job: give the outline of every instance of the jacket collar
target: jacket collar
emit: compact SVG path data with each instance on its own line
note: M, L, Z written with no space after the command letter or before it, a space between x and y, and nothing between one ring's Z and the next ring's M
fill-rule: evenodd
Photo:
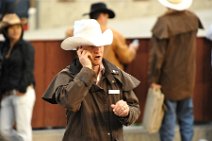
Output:
M104 74L103 74L111 85L114 85L114 83L118 83L121 84L122 90L129 90L133 89L139 85L141 83L137 79L121 70L114 65L108 61L104 59L103 60L103 64L105 68L105 70ZM77 59L74 59L72 64L71 64L69 69L72 75L75 75L80 72L80 71L82 67L77 57Z
M197 31L199 28L203 28L203 26L199 18L188 10L184 10L186 11L175 11L166 13L163 15L159 17L152 30L153 35L160 39L164 39L169 38L175 35L189 32L193 31ZM186 23L188 24L185 24Z

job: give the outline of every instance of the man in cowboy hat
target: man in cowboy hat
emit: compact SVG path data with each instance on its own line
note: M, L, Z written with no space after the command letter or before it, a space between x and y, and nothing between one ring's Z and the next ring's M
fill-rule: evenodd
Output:
M160 135L161 141L173 141L174 139L176 119L180 127L180 133L182 141L192 141L193 133L193 112L192 95L194 91L195 73L195 68L196 36L198 29L203 27L198 17L193 13L187 10L190 6L192 4L192 0L158 0L162 5L168 8L168 11L163 15L159 17L152 30L151 49L150 55L149 74L150 83L153 88L160 88L161 86L162 91L165 95L165 102L166 108L164 117L160 131Z
M135 44L133 43L128 46L124 37L117 31L111 28L110 29L112 30L113 34L113 41L111 45L105 46L104 57L106 59L118 67L123 70L124 69L124 65L131 63L135 57L138 48L138 44ZM85 15L89 15L90 19L96 19L99 23L103 32L107 29L108 29L108 19L111 19L115 17L115 14L113 10L109 9L105 3L101 2L98 2L91 4L90 11L89 13L82 14ZM67 36L71 36L72 35L72 31L71 28L69 28L66 33Z
M113 36L111 30L108 29L102 32L99 24L95 19L78 20L74 24L73 31L73 36L66 39L61 43L61 47L65 50L76 50L78 58L73 60L72 64L68 66L56 75L56 76L50 84L43 97L43 99L51 103L63 105L67 111L67 125L63 140L64 141L112 141L116 140L123 141L123 125L129 125L133 123L138 119L140 112L139 103L137 98L133 91L140 83L137 79L121 70L103 58L104 46L112 43Z

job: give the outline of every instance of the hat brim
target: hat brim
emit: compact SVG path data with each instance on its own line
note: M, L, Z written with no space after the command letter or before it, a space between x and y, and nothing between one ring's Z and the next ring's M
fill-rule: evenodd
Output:
M69 37L64 40L61 44L61 48L65 50L76 50L77 47L84 46L90 46L99 47L107 45L110 45L112 42L113 38L113 34L111 30L107 30L101 35L103 36L99 37L88 39L81 37Z
M113 10L109 9L98 9L96 10L91 11L88 13L84 13L83 16L88 15L89 15L91 18L92 14L103 12L103 13L107 13L109 15L109 19L110 17L111 19L115 17L115 12L114 14Z
M9 26L16 25L20 25L18 24L23 25L26 23L24 22L15 22L11 24L4 22L0 22L0 32L5 28Z
M0 30L1 30L6 27L8 26L8 24L4 22L0 22Z
M159 0L160 3L164 6L168 8L180 11L188 9L191 5L192 4L192 0L181 0L183 1L178 4L175 4L170 2L167 0Z

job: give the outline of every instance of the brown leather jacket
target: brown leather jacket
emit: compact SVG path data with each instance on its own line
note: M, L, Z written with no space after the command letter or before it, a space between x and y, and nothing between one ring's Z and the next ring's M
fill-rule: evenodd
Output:
M140 112L139 102L136 96L132 90L138 86L140 82L136 79L130 75L120 70L109 62L105 60L103 62L105 70L101 79L98 85L95 84L96 78L96 74L91 70L87 68L82 68L77 58L70 66L69 66L60 72L52 81L43 97L43 99L51 103L58 103L62 105L66 108L67 112L67 127L62 141L123 141L123 125L129 125L133 123L139 118ZM114 114L110 105L122 99L128 103L130 110L128 117L119 117ZM120 90L120 94L109 94L107 90Z
M149 73L150 83L154 82L159 84L162 86L162 90L166 98L173 100L180 100L192 97L194 86L195 78L196 56L195 58L196 52L196 36L198 29L203 27L199 19L196 15L189 11L173 11L175 12L168 13L158 18L158 19L152 31L153 35L151 41L151 47L149 69Z

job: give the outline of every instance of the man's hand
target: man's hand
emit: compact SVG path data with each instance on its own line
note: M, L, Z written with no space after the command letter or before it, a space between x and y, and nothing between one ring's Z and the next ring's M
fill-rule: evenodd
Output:
M129 112L129 107L127 103L125 102L127 101L119 100L119 101L115 103L117 104L112 104L111 106L115 115L122 117L124 117L128 116Z
M81 47L82 48L77 49L77 53L79 60L83 67L87 67L91 69L92 69L92 63L90 57L91 57L91 53L87 50L86 50Z

